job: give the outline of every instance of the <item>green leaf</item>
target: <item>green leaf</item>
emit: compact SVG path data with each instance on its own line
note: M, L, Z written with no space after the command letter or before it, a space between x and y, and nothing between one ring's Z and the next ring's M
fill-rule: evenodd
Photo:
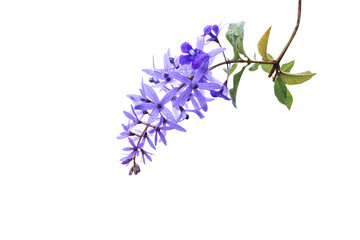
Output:
M279 77L280 80L289 85L301 84L302 83L312 78L315 74L310 72L311 71L306 71L308 72L298 73L296 74L292 73L280 72L278 77Z
M246 58L247 57L246 53L245 53L243 45L244 35L244 26L245 22L241 21L243 22L235 23L231 23L226 33L226 37L232 46L234 51L234 58L239 57L239 54L243 54Z
M236 108L236 97L238 89L238 86L243 73L247 66L244 66L241 70L241 71L235 74L233 78L233 88L229 90L230 92L231 97L233 101L233 104Z
M236 41L235 44L235 48L238 53L244 55L246 58L247 56L244 49L243 44L244 37L239 36ZM243 33L242 34L243 36Z
M238 64L232 64L230 68L229 75L231 75L236 69Z
M267 49L268 41L271 29L271 26L264 34L261 38L258 43L258 50L263 59L268 60L269 60L267 54Z
M291 62L284 64L281 66L281 71L284 72L290 72L294 65L295 61L291 61Z
M290 111L291 106L293 102L293 98L291 94L287 88L284 82L283 82L278 78L277 77L274 84L274 88L275 96L278 98L279 102L287 106L287 107Z
M273 65L271 64L261 64L261 68L266 72L269 73L271 70ZM274 60L273 59L273 58L269 53L267 54L268 58L267 60ZM266 59L263 58L263 61L266 61Z
M254 64L248 69L251 71L256 71L258 68L260 64L254 63L256 64Z

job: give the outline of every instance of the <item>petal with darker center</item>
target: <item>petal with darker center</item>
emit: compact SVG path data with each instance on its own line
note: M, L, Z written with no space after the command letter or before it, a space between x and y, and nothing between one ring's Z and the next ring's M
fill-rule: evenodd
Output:
M187 42L184 42L181 46L181 51L184 53L189 53L189 51L193 49L191 45Z
M199 68L202 64L203 63L211 57L206 53L204 52L199 52L201 53L197 54L195 58L193 59L192 64L192 68L195 70Z

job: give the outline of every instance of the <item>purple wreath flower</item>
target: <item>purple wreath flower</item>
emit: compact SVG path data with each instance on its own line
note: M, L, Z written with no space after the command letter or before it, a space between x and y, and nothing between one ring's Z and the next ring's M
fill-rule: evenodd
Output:
M193 113L197 114L197 116L201 119L205 118L203 117L205 116L201 113L200 108L197 108L193 110L185 109L181 107L180 106L180 111L181 111L179 116L178 117L177 121L179 122L184 120L188 120L189 118L188 112L193 112Z
M201 107L204 111L207 111L208 109L206 101L205 96L203 96L199 89L208 90L214 90L219 89L222 87L218 84L214 83L210 83L202 81L205 76L209 70L208 67L208 63L206 62L202 64L200 68L196 71L192 81L188 78L184 76L179 73L172 73L172 76L186 85L186 88L182 91L177 99L174 104L176 106L183 106L186 102L192 95L193 92L195 97L197 99Z
M167 145L167 142L165 136L167 130L169 130L173 129L172 127L162 126L163 124L164 119L165 118L161 117L160 121L157 126L149 131L151 134L155 133L155 145L157 145L158 136L158 134L162 142L166 145Z
M171 84L175 83L173 79L169 76L169 72L175 71L178 68L174 67L176 66L175 59L170 57L170 52L168 49L168 51L164 56L164 69L159 70L155 69L155 64L154 66L154 70L148 69L142 69L144 70L142 71L151 76L150 81L151 82L156 84L156 86L163 86L167 84ZM162 79L162 82L158 81Z
M142 144L143 142L145 145L145 141L147 141L150 146L155 150L156 150L155 146L149 136L148 132L145 132L143 136Z
M219 43L218 36L218 35L220 31L218 26L216 25L209 25L204 28L204 35L202 36L206 36L207 35L211 37L208 40L207 38L207 42L209 42L213 41Z
M152 159L150 155L154 155L153 154L146 151L142 149L139 151L141 151L143 163L145 164L145 156L151 163L152 161Z
M135 109L142 110L152 110L151 115L148 120L148 123L151 123L155 121L158 116L160 112L168 119L171 121L176 122L175 118L169 109L164 106L167 103L174 97L178 90L178 88L175 88L171 90L163 97L161 101L159 99L157 95L153 89L149 86L145 84L144 83L144 88L148 97L152 102L153 103L145 103L135 106Z
M131 130L131 126L130 125L126 125L122 124L122 126L124 130L124 132L121 132L119 136L117 136L117 139L120 139L127 138L127 137L135 135L135 134L130 131Z
M119 160L123 163L122 164L126 165L130 163L130 162L136 154L138 157L140 149L142 148L144 144L142 143L141 143L138 145L137 146L131 138L128 138L129 142L131 145L131 147L129 147L123 148L123 151L130 151L130 154L127 156Z
M195 70L199 68L204 62L210 59L210 58L209 54L202 51L201 49L197 48L193 49L193 48L188 42L184 42L181 46L181 50L184 54L185 55L181 55L179 61L181 65L184 65L191 64L191 67Z
M224 84L221 89L217 91L213 90L210 91L211 96L214 97L218 97L222 98L226 100L231 100L228 96L229 91L227 87Z
M132 132L131 131L132 128L138 124L142 123L137 116L137 115L134 110L133 106L131 104L132 114L128 112L124 111L123 112L125 115L129 120L129 121L128 125L121 124L124 130L124 132L120 133L120 135L116 138L121 139L131 136L132 136L136 135ZM132 121L131 123L129 122Z
M128 94L127 97L131 99L135 105L137 105L141 103L145 103L147 101L147 97L144 89L144 85L143 80L141 84L141 89L139 89L140 91L140 95L132 94Z

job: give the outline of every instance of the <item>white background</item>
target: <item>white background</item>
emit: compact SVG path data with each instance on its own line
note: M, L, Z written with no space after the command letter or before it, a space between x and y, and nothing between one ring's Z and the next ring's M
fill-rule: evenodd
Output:
M358 31L359 15L356 1L304 1L301 26L283 61L297 60L292 72L312 71L318 73L313 79L301 85L288 87L295 99L291 111L279 103L273 93L273 83L261 69L256 72L245 71L239 87L237 110L230 103L219 99L209 104L209 110L203 120L192 117L183 125L188 132L168 132L168 146L156 149L153 163L143 165L140 175L128 177L128 169L118 161L122 156L123 142L116 139L126 121L122 111L129 110L130 103L125 94L138 93L143 68L152 68L152 55L159 65L166 50L170 48L174 55L180 53L179 45L186 40L193 44L205 25L245 21L245 48L250 56L257 50L257 42L269 26L273 25L268 48L270 53L277 57L288 40L296 22L297 0L251 1L79 1L5 1L0 4L0 239L137 239L252 239L317 239L360 239L360 212L359 95L360 87L358 71L359 42ZM223 45L228 46L224 39L226 26L221 33ZM219 71L214 73L220 80L224 75Z

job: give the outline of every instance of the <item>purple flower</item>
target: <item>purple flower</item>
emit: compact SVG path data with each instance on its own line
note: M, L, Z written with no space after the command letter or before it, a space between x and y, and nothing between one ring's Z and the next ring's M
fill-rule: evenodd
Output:
M175 64L175 59L170 57L170 52L168 49L168 51L164 56L164 69L158 70L155 69L155 64L154 66L154 70L148 69L143 69L143 71L152 77L150 81L158 85L155 86L163 86L167 84L171 84L174 83L173 79L169 76L169 72L174 71L175 71L176 67L175 68L176 62ZM161 83L159 80L159 79L163 81Z
M129 141L131 145L131 147L129 147L123 148L123 151L130 151L130 154L127 156L119 160L123 163L122 164L126 165L130 163L130 162L136 154L138 157L140 149L142 148L144 144L142 143L141 143L138 145L137 146L131 138L128 138Z
M172 79L169 74L169 72L172 70L165 71L167 70L159 71L157 70L143 69L144 72L149 75L153 77L154 78L162 80L162 82L158 81L159 82L153 82L157 84L156 86L163 86L167 84L171 84L174 83L173 77Z
M175 129L179 131L186 132L186 131L184 128L177 124L173 122L166 120L162 115L159 122L153 129L152 128L149 132L150 134L154 134L155 132L155 145L157 145L158 136L159 136L161 141L166 145L167 145L167 142L165 136L167 131ZM168 125L170 126L167 126Z
M159 114L160 113L162 113L165 117L171 121L175 122L176 121L173 115L169 109L164 106L167 103L174 97L178 90L178 88L175 88L171 90L163 97L161 101L159 99L157 95L153 89L149 86L145 84L144 85L144 86L146 93L148 97L152 102L153 103L145 103L135 106L135 109L142 110L152 110L151 115L148 120L148 123L151 123L155 121Z
M156 149L152 141L149 136L148 132L145 132L143 136L142 144L143 142L145 145L145 141L147 141L152 148L156 150Z
M219 91L211 90L210 93L212 97L218 97L222 98L226 100L231 100L228 96L229 91L228 90L228 89L224 84L221 89ZM225 95L224 93L225 91Z
M169 125L170 128L166 130L175 129L182 132L186 132L186 130L184 128L177 124L173 122L167 120L163 118L161 120L163 126L166 127L166 125Z
M209 54L202 51L201 49L197 48L193 49L193 48L188 42L184 42L181 46L181 50L184 54L185 55L181 55L179 61L181 65L184 65L191 64L191 67L195 70L199 68L204 62L210 59L210 58Z
M198 115L199 118L202 119L204 118L204 115L201 113L200 108L192 110L187 110L181 107L180 106L180 110L181 112L177 120L178 122L189 119L189 117L188 112L192 112Z
M167 145L167 142L165 136L167 130L169 130L173 129L172 127L162 126L163 124L164 119L165 118L161 117L160 121L156 127L148 132L152 134L155 133L155 145L157 145L158 136L158 134L162 142L166 145Z
M178 58L175 58L171 57L170 50L169 48L167 52L164 56L164 69L166 70L173 69L177 69L179 66Z
M130 136L134 136L135 134L130 131L131 130L131 126L129 125L125 126L127 125L122 124L122 126L124 130L124 132L120 133L120 134L117 138L117 139L121 139L126 138Z
M137 115L134 110L133 106L131 104L132 114L128 112L124 111L123 112L128 119L134 121L128 126L134 126L138 124L142 123L137 116Z
M130 94L126 96L129 97L134 103L136 105L141 103L145 103L147 100L146 94L144 89L144 85L143 80L141 86L143 87L140 90L140 94L141 94L140 96L135 94Z
M218 26L216 25L209 25L204 28L204 35L202 36L206 36L207 35L211 37L208 40L207 38L207 42L215 41L215 42L219 43L218 36L218 35L220 31Z
M176 106L183 106L188 99L193 95L190 94L194 93L194 95L198 101L201 107L204 111L207 111L208 109L205 97L202 94L199 90L200 89L207 90L211 90L220 89L221 87L219 84L213 83L204 82L203 78L204 78L208 71L209 71L207 62L203 63L200 68L196 71L192 81L188 78L184 76L179 73L172 73L172 76L186 85L186 88L182 91L174 104Z
M141 150L142 158L144 165L145 163L145 156L151 163L152 161L152 159L150 155L152 155L152 154L142 149Z

